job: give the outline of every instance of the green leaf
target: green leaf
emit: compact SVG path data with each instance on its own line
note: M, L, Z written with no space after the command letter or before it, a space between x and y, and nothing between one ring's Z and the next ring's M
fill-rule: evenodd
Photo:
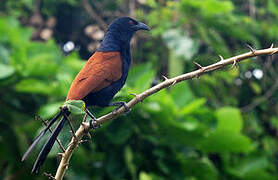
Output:
M141 92L149 88L153 80L155 75L155 71L152 69L151 64L142 64L131 69L127 81L128 86L131 86L133 90L134 91L139 92ZM131 92L133 93L135 92Z
M182 161L183 162L182 169L186 176L191 176L201 180L203 179L208 180L214 180L218 179L218 173L216 168L212 162L207 158L200 158L202 159L196 158L185 158L184 156L179 158L183 158Z
M15 159L18 158L19 158L19 154L18 139L17 135L13 127L7 122L0 122L0 153L1 157L11 162Z
M0 76L0 80L5 79L9 77L14 74L15 71L14 68L8 65L0 64L0 73L1 71Z
M186 106L194 99L194 95L190 88L190 87L187 82L181 82L183 83L179 83L172 87L171 87L170 91L170 95L171 95L174 101L179 108Z
M16 90L20 92L30 93L45 94L45 95L53 93L52 92L52 91L48 84L47 84L43 81L36 79L25 79L21 81L16 85Z
M144 109L147 110L149 112L154 112L159 113L161 111L161 107L159 103L157 102L147 102L146 104L145 102Z
M62 106L64 102L56 102L54 103L50 103L45 105L40 108L39 113L42 117L46 119L49 118L53 117L58 111L60 106L61 107Z
M125 154L124 152L125 157L125 161L127 165L127 167L129 171L132 176L132 179L136 179L136 167L134 163L133 162L133 153L130 147L128 145L125 149Z
M106 134L110 142L110 143L115 144L122 144L127 143L127 142L134 132L133 125L132 127L133 123L130 119L125 118L120 121L113 121L111 125L112 126L108 126Z
M58 67L53 60L53 54L40 53L29 59L26 65L26 67L23 71L29 76L33 76L46 77L48 78L54 75L55 75L56 71L57 71Z
M268 161L266 157L256 156L252 157L241 158L241 161L234 167L230 169L229 168L229 172L233 174L238 177L242 177L248 175L246 174L250 174L250 172L254 172L258 170L262 170L266 168L267 168L269 162Z
M199 98L201 99L197 99L193 101L187 105L183 108L181 110L179 113L181 114L179 115L186 115L198 110L198 109L206 103L206 99L204 98Z
M260 94L262 92L262 88L261 87L258 83L254 82L250 82L250 85L253 90L255 93L256 94Z
M139 176L139 180L152 180L152 179L151 175L148 174L144 172L140 172Z
M140 172L139 176L139 180L163 180L166 179L162 177L152 173Z
M0 63L7 64L10 62L9 50L2 45L0 43Z
M208 15L210 16L214 15L227 13L231 12L234 8L234 7L231 1L227 1L211 0L205 0L202 4L203 13Z
M220 130L215 132L214 132L204 139L200 146L203 151L213 153L228 153L232 152L236 153L247 152L251 151L254 148L251 146L251 142L249 138L245 136L230 130Z
M247 180L277 180L277 176L275 176L272 174L271 174L265 170L260 170L262 169L258 170L251 171L245 174L242 179Z
M65 106L68 108L71 113L76 115L80 115L85 113L84 108L85 110L85 105L84 101L80 100L69 100L65 102L64 105Z
M237 133L241 131L242 127L242 118L239 109L230 107L225 107L217 110L216 112L217 122L218 120L217 130L222 131L227 131Z

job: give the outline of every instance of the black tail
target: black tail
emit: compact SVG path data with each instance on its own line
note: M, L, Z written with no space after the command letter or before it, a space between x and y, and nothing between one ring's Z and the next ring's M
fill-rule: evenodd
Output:
M56 114L54 118L50 121L47 127L42 131L41 132L34 140L33 142L29 147L23 156L21 160L22 161L23 161L27 158L30 153L38 143L41 139L43 136L53 124L61 115L62 114L62 110L60 110L59 113Z
M51 135L47 142L42 149L37 158L35 163L34 164L32 171L32 173L38 173L41 166L44 162L52 147L58 135L62 129L66 120L66 119L64 116L59 122L55 129Z

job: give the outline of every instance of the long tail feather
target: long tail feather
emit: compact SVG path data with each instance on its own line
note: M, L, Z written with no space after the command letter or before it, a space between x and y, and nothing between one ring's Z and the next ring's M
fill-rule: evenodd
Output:
M41 139L43 136L53 124L60 116L61 116L62 112L60 109L59 114L58 112L55 116L49 123L45 129L41 131L39 135L35 138L33 142L29 147L23 156L21 160L22 161L23 161L28 157L31 152Z
M34 164L32 171L32 173L38 173L41 166L44 162L51 149L53 146L56 139L58 135L62 129L66 120L66 119L64 116L59 122L52 134L45 145L44 146L38 156L35 163Z

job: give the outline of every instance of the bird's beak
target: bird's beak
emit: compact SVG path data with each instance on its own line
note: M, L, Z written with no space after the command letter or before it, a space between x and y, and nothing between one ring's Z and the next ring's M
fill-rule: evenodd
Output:
M136 30L145 30L150 31L150 27L149 27L145 24L141 22L139 22L136 26Z

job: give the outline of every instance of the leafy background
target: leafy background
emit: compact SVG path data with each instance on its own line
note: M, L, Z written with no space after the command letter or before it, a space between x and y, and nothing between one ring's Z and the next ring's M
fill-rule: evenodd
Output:
M1 1L0 11L0 178L5 180L18 179L47 179L42 172L54 173L59 162L58 152L59 148L55 146L42 169L40 175L30 175L31 168L40 147L24 162L20 162L21 156L43 126L37 115L45 119L51 118L64 101L71 82L85 62L95 50L102 39L105 28L116 17L128 15L145 22L153 29L150 33L138 32L132 42L133 63L126 85L117 95L115 99L128 100L132 98L131 93L139 93L163 80L162 75L170 77L197 69L192 62L196 61L203 65L208 65L219 60L218 53L225 58L245 52L244 44L248 43L258 49L269 47L272 43L277 44L278 18L278 3L274 0L181 0L177 1L155 0L80 1L74 0L49 1L35 0ZM278 179L278 147L277 88L278 88L276 55L269 57L252 58L239 64L237 68L231 69L227 68L203 76L199 79L190 80L161 91L133 108L130 114L118 118L92 133L93 139L91 143L82 144L73 155L66 179L137 179L141 180L162 179L187 179L191 180L216 179L270 179ZM69 129L65 128L60 138L65 146L68 142L70 137ZM91 108L97 117L108 112L112 109ZM79 117L74 117L76 125L81 121Z

